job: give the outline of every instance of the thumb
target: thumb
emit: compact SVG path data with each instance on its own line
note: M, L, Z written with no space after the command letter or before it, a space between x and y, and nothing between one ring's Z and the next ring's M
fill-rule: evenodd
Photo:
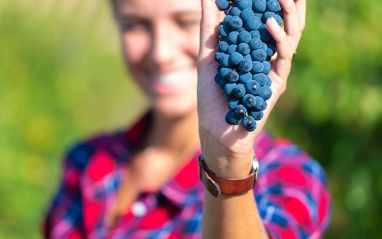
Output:
M202 16L200 30L200 43L199 58L199 62L204 60L207 57L213 54L218 43L218 37L217 30L219 23L220 12L215 3L215 0L202 0Z

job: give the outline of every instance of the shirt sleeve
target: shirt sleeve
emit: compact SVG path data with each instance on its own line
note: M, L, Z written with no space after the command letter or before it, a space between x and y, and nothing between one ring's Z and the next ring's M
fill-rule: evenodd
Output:
M275 141L275 146L264 157L260 162L260 174L259 179L255 188L255 195L260 215L267 230L271 238L289 239L300 238L321 238L329 223L331 212L331 195L327 183L325 174L321 166L313 159L294 145L284 140L279 142Z
M43 232L44 238L55 239L55 238L66 239L77 239L84 238L83 221L82 202L80 188L80 178L83 170L92 151L91 145L81 145L72 149L64 159L62 175L59 187L54 197L47 215L43 224Z

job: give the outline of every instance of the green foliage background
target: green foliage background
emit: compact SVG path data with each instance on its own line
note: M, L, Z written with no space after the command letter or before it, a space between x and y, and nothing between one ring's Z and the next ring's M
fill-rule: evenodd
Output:
M42 0L38 1L20 0L1 0L0 5L0 238L39 238L40 223L56 187L60 173L62 155L71 144L86 136L126 126L148 107L147 101L131 81L125 71L120 51L117 32L107 1L81 0ZM267 126L277 136L290 138L314 156L325 167L334 199L334 213L326 238L379 238L381 230L382 196L382 147L380 138L382 134L382 31L381 22L382 3L378 0L359 1L353 0L323 0L319 1L308 1L307 26L295 59L287 90L272 114Z

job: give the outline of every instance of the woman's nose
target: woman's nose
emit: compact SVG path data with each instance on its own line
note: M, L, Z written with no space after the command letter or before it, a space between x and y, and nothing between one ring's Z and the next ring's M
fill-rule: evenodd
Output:
M175 60L176 52L178 51L177 38L176 31L172 30L170 24L165 22L159 22L153 26L152 43L150 55L151 59L155 64L159 66L168 64Z

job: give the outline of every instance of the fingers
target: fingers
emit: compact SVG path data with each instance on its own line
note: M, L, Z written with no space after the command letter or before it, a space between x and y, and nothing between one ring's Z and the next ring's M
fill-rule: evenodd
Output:
M285 79L285 81L288 76L290 71L291 66L291 62L293 55L294 50L292 50L289 40L289 39L285 31L278 24L276 20L273 17L268 19L266 23L268 31L272 35L276 42L276 45L278 53L274 66L277 74L281 79Z
M285 87L287 79L289 75L291 66L291 61L293 56L293 52L296 51L298 45L301 38L301 33L305 26L306 0L279 0L283 10L284 14L284 23L283 28L278 26L277 22L272 18L267 20L267 28L270 33L276 41L278 53L276 59L272 62L272 66L273 70L272 74L275 73L282 82L278 82L280 86Z
M306 13L306 0L295 0L296 8L298 16L300 29L301 33L303 31L305 27Z
M217 30L219 24L219 20L220 12L215 3L215 0L202 0L202 16L200 34L200 44L199 57L199 61L210 55L214 51L218 43L218 39Z
M296 5L293 0L279 0L280 3L282 7L284 14L284 23L285 31L289 38L293 50L296 50L301 37L301 32L299 24L299 19L297 13Z

